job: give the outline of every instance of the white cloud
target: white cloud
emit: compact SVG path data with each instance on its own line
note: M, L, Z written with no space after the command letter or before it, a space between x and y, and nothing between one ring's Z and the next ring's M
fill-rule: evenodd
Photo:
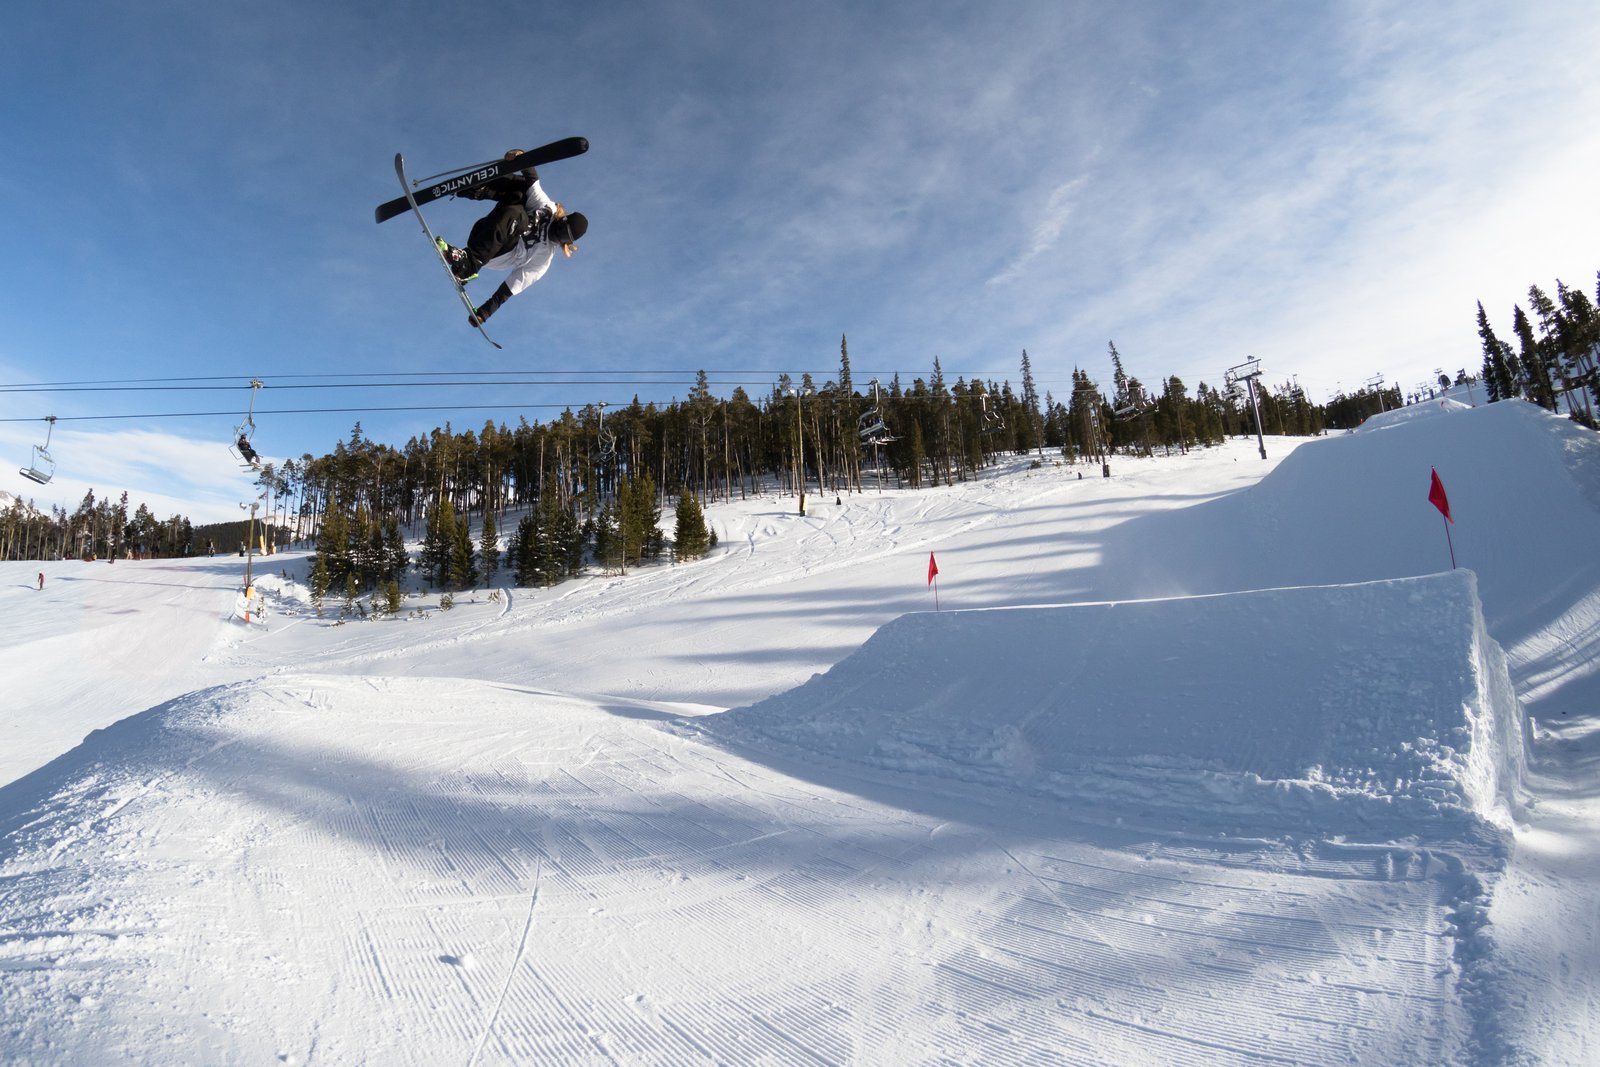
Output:
M1035 366L1051 356L1099 372L1107 338L1115 338L1131 371L1215 382L1224 368L1251 354L1263 357L1283 381L1293 373L1330 393L1381 372L1408 388L1439 366L1477 368L1474 302L1481 297L1509 327L1510 301L1523 299L1530 283L1593 285L1600 231L1587 188L1600 168L1600 133L1582 119L1600 109L1600 86L1577 57L1593 54L1600 28L1591 17L1572 24L1570 7L1534 4L1514 20L1432 16L1382 3L1357 12L1338 35L1318 42L1336 76L1286 63L1252 115L1238 85L1223 85L1224 96L1187 101L1171 82L1122 138L1108 143L1090 186L1057 185L1052 192L1071 191L1071 210L1043 217L1020 252L989 280L1010 283L1020 319L1031 297ZM1530 66L1555 34L1567 41L1561 56ZM1062 160L1041 159L1040 167L1062 170ZM1274 46L1258 41L1239 55Z
M1031 227L1031 240L1022 253L998 273L988 279L987 285L1004 285L1022 275L1029 264L1039 256L1056 246L1064 229L1074 213L1078 194L1089 182L1088 176L1080 176L1057 186L1050 192L1040 216Z

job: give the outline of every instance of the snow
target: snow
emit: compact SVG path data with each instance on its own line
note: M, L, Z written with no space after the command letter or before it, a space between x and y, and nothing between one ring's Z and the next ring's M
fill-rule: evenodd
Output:
M1195 807L1231 811L1274 833L1370 833L1385 819L1384 836L1399 837L1431 819L1507 824L1525 773L1523 726L1500 651L1484 630L1472 574L1457 573L1349 586L1299 588L1164 601L906 615L886 625L845 661L804 685L706 724L707 733L756 745L766 738L838 759L930 777L952 777L1092 804L1116 790L1119 817L1139 809L1144 823L1170 825ZM997 687L995 671L1017 663L1058 665L1054 671L1016 674ZM1318 615L1315 627L1284 628L1282 619ZM971 665L961 672L924 669L928 662Z
M400 619L349 619L310 610L300 554L255 561L266 617L236 616L243 559L0 564L0 1059L19 1062L530 1063L1593 1063L1600 1043L1600 648L1600 438L1522 403L1473 408L1438 401L1372 419L1357 433L1226 447L1086 469L1020 459L959 486L827 496L750 498L707 509L722 544L709 559L531 589L410 598ZM1431 467L1449 490L1458 570L1450 571L1443 519L1426 500ZM925 579L937 553L939 609Z

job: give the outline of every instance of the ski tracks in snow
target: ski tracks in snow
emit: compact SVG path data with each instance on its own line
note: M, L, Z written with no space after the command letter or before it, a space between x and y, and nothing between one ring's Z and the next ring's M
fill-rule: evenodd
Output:
M975 785L788 763L772 754L711 747L684 730L568 698L457 680L303 677L223 690L170 709L148 731L121 739L149 788L103 810L112 816L92 837L65 838L48 810L18 818L0 882L0 964L11 986L0 1019L22 1059L64 1040L82 1062L159 1044L162 1020L180 1020L177 1057L391 1062L846 1063L910 1062L1081 1063L1461 1062L1462 1002L1453 985L1447 880L1434 864L1354 849L1334 851L1188 838L1076 822L1062 805L1035 806ZM65 1032L57 1017L67 994L95 1002L96 1026ZM186 1014L193 974L206 973L205 1019ZM99 788L88 764L80 787Z
M499 1016L527 948L529 937L533 927L535 910L538 900L541 868L536 864L533 889L529 896L527 915L516 951L507 970L506 979L468 1063L468 1067L476 1064Z

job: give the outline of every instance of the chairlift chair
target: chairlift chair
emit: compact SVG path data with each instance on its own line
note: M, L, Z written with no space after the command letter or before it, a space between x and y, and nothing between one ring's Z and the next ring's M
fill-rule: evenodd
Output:
M1118 420L1126 420L1142 415L1152 406L1150 402L1140 399L1128 398L1113 408L1113 417Z
M886 425L877 409L873 408L862 414L858 420L858 434L863 444L870 445L878 445L893 440Z
M33 446L29 466L18 471L22 476L41 485L49 483L53 477L55 464L49 452L48 447L56 417L52 415L45 418L48 424L46 441L43 445Z
M255 429L253 421L248 421L234 428L235 434L233 441L229 446L229 452L239 463L242 469L253 470L260 469L256 453L251 442Z
M873 406L865 411L858 419L858 434L862 443L869 446L881 446L896 440L882 417L879 393L879 382L874 378L871 383L873 390Z
M245 420L233 428L233 441L229 444L229 451L241 465L242 469L251 470L261 470L260 464L253 446L253 438L256 428L253 418L253 407L256 391L264 387L264 383L258 379L251 379L251 397Z
M1004 427L1004 421L998 412L989 412L987 405L988 394L979 393L978 398L980 402L981 414L980 432L985 435L990 435L1002 431Z
M604 410L608 405L605 401L597 402L598 420L597 441L600 457L608 460L616 454L617 439L615 434L605 428L604 421Z
M1112 399L1113 418L1117 420L1126 420L1143 416L1153 409L1156 402L1148 393L1142 383L1134 379L1127 381L1125 388Z

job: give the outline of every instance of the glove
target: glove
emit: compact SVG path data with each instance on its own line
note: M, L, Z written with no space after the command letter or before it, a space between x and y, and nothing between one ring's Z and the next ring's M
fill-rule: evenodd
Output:
M469 325L476 327L481 325L512 295L507 285L503 282L495 291L491 297L469 315Z

